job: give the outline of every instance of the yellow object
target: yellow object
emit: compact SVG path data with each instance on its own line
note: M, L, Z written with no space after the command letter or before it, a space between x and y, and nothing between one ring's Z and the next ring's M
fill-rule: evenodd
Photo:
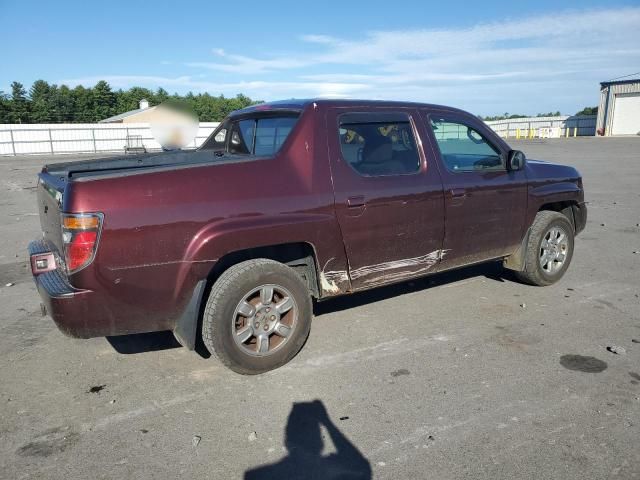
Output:
M518 129L520 128L516 129L516 139L520 139L520 129Z
M572 136L577 137L577 130L578 130L576 126L574 129L574 135Z
M64 228L76 230L77 229L88 229L97 228L99 225L99 221L98 217L92 216L81 217L79 216L64 216L63 219L63 224Z
M569 128L565 126L565 137L568 138L569 136Z

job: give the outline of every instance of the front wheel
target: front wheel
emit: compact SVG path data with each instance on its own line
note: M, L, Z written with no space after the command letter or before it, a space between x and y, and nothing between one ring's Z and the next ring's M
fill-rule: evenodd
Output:
M550 285L560 280L566 271L571 261L574 247L574 229L568 218L560 213L552 211L539 211L536 216L532 225L526 251L524 270L516 273L517 277L524 282L538 286Z
M291 268L281 263L266 259L254 259L234 265L222 274L212 287L203 318L202 332L204 342L209 351L231 369L240 374L259 374L282 366L294 357L302 347L309 333L312 314L312 305L309 291L300 276Z

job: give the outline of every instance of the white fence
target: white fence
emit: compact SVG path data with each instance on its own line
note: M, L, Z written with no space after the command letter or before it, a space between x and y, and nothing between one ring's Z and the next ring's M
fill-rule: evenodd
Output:
M484 122L503 138L528 137L532 135L535 137L558 136L562 137L569 136L595 136L597 115L591 115L587 116L571 116L518 118L505 120L489 121Z
M118 124L0 124L0 155L45 154L123 152L127 141L127 137L138 136L142 138L142 143L146 150L159 150L162 146L153 138L148 123L121 123ZM196 138L185 148L197 148L213 131L219 122L200 122Z
M153 137L147 123L121 123L118 124L0 124L0 155L45 154L122 152L127 142L127 137L140 136L146 151L159 150L161 147ZM503 138L525 137L566 136L595 136L596 116L561 116L559 117L535 117L485 122ZM213 131L219 122L201 122L195 139L185 148L197 148Z

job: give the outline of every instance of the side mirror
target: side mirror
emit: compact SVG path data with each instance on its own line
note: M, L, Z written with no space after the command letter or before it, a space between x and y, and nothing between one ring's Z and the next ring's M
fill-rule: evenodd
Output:
M523 169L525 165L526 161L525 155L522 151L516 150L510 150L508 155L507 164L507 171L518 171Z

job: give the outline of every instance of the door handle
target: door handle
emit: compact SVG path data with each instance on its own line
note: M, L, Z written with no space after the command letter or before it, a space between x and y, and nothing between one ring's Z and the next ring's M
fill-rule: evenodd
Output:
M466 195L466 190L463 188L453 188L451 189L450 190L450 194L452 198L456 198L465 197Z
M463 188L451 188L450 191L450 197L451 199L449 204L454 207L457 206L461 206L464 204L466 196L466 190Z
M350 208L359 208L364 206L365 204L365 197L361 195L360 196L356 196L348 197L347 200L347 207Z

